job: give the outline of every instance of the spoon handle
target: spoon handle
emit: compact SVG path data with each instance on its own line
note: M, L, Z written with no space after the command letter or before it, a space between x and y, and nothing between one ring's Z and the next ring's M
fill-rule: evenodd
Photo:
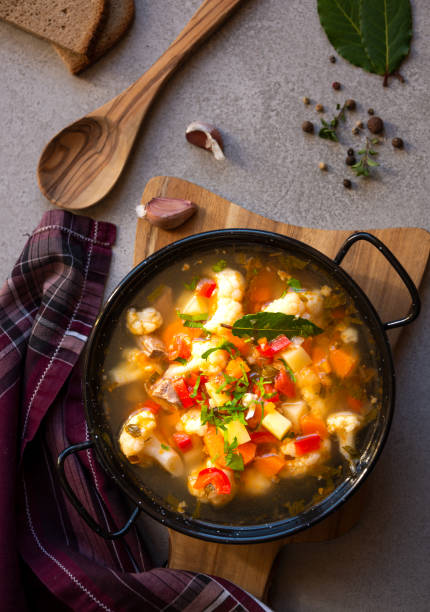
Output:
M123 128L125 123L132 128L137 129L150 105L163 84L186 57L208 36L214 31L243 0L205 0L200 7L177 37L159 59L133 84L126 90L105 106L109 118L116 122L121 123Z

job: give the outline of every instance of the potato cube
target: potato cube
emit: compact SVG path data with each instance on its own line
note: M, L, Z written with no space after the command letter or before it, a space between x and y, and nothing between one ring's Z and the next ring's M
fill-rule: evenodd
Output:
M297 401L295 402L288 402L282 403L279 407L280 410L292 423L294 430L297 431L300 429L300 418L309 412L306 403L303 401Z
M278 412L268 414L263 418L262 425L280 441L283 437L292 426L292 424L290 420Z
M183 310L183 313L192 315L208 313L209 307L207 298L203 297L204 296L193 295L193 297L188 301Z
M308 353L300 346L297 346L293 348L282 353L281 356L292 370L294 373L299 371L304 367L312 363L312 360Z
M226 424L227 432L227 439L229 444L232 444L237 437L238 446L250 441L251 439L247 431L245 426L240 421L234 420Z
M214 407L220 407L227 403L231 399L229 395L225 393L221 392L216 392L222 384L218 382L212 382L208 381L205 385L207 393L208 393L211 401L211 405Z

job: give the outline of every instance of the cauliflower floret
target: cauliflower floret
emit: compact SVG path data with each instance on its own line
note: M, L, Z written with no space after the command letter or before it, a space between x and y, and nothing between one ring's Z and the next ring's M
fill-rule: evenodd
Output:
M194 340L191 349L191 359L184 365L172 363L165 372L164 377L169 379L184 376L191 372L202 371L209 375L214 375L219 373L226 367L228 360L228 353L223 350L219 350L212 352L206 360L201 357L203 353L212 348L219 346L222 342L222 338L214 336L209 341L202 341Z
M357 343L358 341L358 332L356 328L352 327L345 327L347 328L343 330L340 335L342 341L347 344L350 343Z
M217 309L213 315L204 325L205 328L211 332L222 333L223 329L221 323L229 325L233 325L235 321L243 315L242 304L238 301L225 297L219 297L217 303Z
M204 436L206 432L207 428L207 424L202 425L200 416L202 412L197 408L189 410L181 416L180 421L177 425L177 429L185 432L189 434L196 434L200 436Z
M163 318L159 311L152 307L148 307L138 312L135 308L129 308L127 312L126 319L127 327L132 334L137 335L150 334L160 327L163 323Z
M332 293L332 288L327 285L323 285L320 290L320 292L322 296L327 297Z
M161 443L157 436L153 435L145 444L144 449L144 454L158 462L161 466L173 476L178 477L183 475L184 468L182 460L178 453L170 447Z
M123 453L131 463L140 463L144 454L144 447L146 442L156 426L155 416L148 410L142 410L129 417L123 426L120 434L119 441L120 448Z
M280 473L280 476L285 478L294 477L292 478L301 477L314 472L316 468L328 458L331 448L331 441L328 439L321 441L320 449L298 457L296 457L296 452L294 442L289 442L281 446L281 451L285 454L294 458L286 461L286 465Z
M319 291L307 291L302 294L306 299L305 307L308 313L313 317L317 317L321 315L323 308L323 299Z
M188 475L187 483L190 494L198 498L202 503L210 503L214 506L222 506L228 503L235 495L237 488L232 471L228 470L221 470L226 474L230 481L231 485L231 493L227 494L218 494L215 489L210 486L200 489L194 488L194 483L196 482L199 472L203 469L211 467L217 467L209 458L205 464L194 470Z
M241 302L243 299L245 288L245 280L242 274L238 271L228 268L227 268L214 275L216 276L218 291L218 300L221 298L227 298L234 301Z
M363 417L357 413L346 411L334 413L327 418L327 428L330 433L336 433L338 438L340 451L347 460L352 459L346 447L352 450L355 449L355 434L363 426Z
M286 295L273 301L264 308L263 310L267 312L274 312L283 313L289 315L300 315L304 313L305 309L305 304L300 300L299 295L295 292L288 292Z

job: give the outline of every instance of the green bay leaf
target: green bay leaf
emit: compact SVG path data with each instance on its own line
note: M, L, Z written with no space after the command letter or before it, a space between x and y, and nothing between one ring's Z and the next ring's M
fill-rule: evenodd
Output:
M322 333L323 330L307 319L281 313L271 312L260 312L253 314L249 314L242 317L235 322L232 328L232 334L239 337L250 336L256 339L265 337L269 341L280 335L284 335L290 338L296 336L308 337Z
M360 20L360 10L361 0L318 0L317 4L320 21L323 28L330 42L339 54L352 64L361 67L369 72L377 72L369 56L363 42L361 25Z
M368 56L377 73L388 76L396 70L409 51L412 34L412 18L410 0L361 0L361 24L362 40Z

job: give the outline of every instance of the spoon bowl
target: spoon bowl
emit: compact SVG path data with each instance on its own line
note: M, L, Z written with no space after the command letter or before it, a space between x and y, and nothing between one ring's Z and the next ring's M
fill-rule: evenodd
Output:
M111 101L65 128L50 141L43 151L38 164L38 181L41 191L54 205L69 209L84 209L96 203L106 196L115 184L125 165L141 124L151 104L161 87L176 68L232 11L242 0L205 0L198 10L176 39L148 71L126 90Z

